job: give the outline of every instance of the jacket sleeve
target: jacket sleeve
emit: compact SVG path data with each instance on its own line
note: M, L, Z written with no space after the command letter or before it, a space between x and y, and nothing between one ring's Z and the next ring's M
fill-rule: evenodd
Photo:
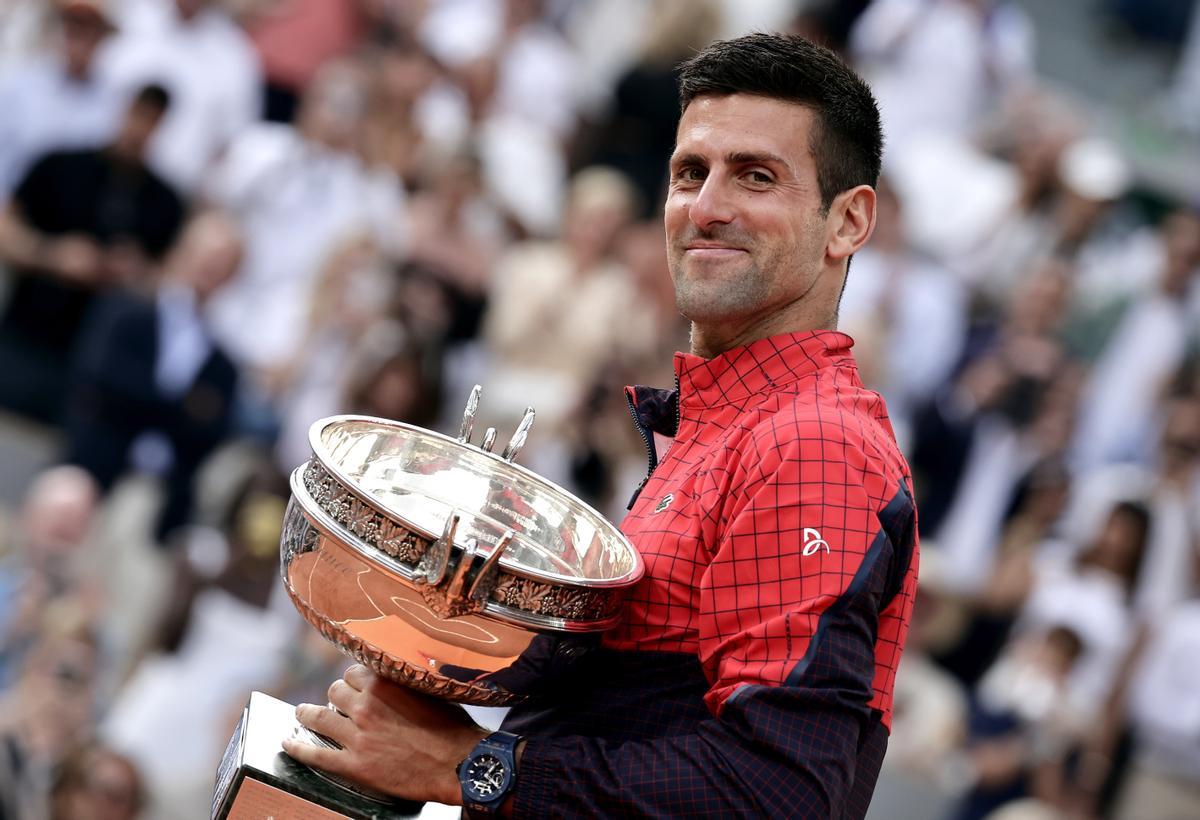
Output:
M688 735L614 744L586 736L530 740L526 745L513 806L516 817L570 814L655 817L709 815L828 817L866 813L848 805L863 744L886 745L886 734L872 710L878 621L896 577L896 552L878 514L888 507L883 476L869 476L863 451L817 429L793 431L765 430L760 435L787 442L756 441L752 453L726 480L739 490L727 492L716 525L712 560L700 586L700 659L712 686L705 698L711 716Z

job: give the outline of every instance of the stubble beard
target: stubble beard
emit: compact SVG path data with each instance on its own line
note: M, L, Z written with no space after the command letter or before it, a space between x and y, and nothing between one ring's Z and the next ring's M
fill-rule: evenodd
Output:
M747 254L748 258L738 269L730 271L687 271L683 250L674 252L668 262L673 281L678 312L694 323L715 324L753 316L768 307L772 285L760 261L765 261L770 266L776 263L774 259L760 260L752 248Z

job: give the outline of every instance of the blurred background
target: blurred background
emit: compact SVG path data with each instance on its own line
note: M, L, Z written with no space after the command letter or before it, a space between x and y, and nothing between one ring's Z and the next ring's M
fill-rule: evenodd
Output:
M867 384L884 394L915 477L922 531L921 593L897 687L895 727L873 818L1179 818L1200 816L1200 363L1200 15L1188 0L2 0L0 33L0 818L206 818L216 764L251 688L316 703L347 662L300 620L283 594L275 566L288 473L307 457L306 428L319 416L352 411L453 431L472 383L485 385L480 421L508 436L527 403L539 412L523 461L619 520L646 466L619 388L626 383L670 384L672 351L687 348L687 326L673 310L659 213L677 113L675 65L711 40L756 29L801 31L842 51L876 88L889 136L877 232L851 268L841 314Z

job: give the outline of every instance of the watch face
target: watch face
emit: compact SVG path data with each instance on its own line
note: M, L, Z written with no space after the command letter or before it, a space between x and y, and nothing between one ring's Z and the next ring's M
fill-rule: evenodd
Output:
M491 800L502 794L508 784L511 772L500 758L492 754L484 753L469 760L462 779L466 788L474 798L483 801Z

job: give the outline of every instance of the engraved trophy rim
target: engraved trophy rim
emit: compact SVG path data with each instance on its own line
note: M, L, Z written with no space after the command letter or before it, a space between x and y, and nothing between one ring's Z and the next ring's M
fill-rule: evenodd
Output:
M350 531L317 503L304 484L305 465L292 472L290 487L295 505L289 508L285 516L285 530L288 523L301 517L319 534L355 551L371 562L400 577L404 583L414 586L419 583L415 567L409 566L384 552ZM478 614L508 622L514 626L552 633L582 633L603 631L619 623L621 598L617 596L602 602L611 605L612 612L596 618L575 617L538 612L488 599L480 609ZM531 579L547 584L567 588L580 586L576 583L558 584L547 579ZM595 590L614 594L625 591L625 587L612 590ZM286 566L280 566L285 575L285 585L291 593L291 586L286 577Z
M430 541L438 541L439 534L405 516L363 488L330 453L322 434L331 428L355 426L395 431L459 449L475 458L482 456L491 461L500 475L510 471L525 482L533 484L567 506L577 508L599 524L604 536L622 547L631 565L627 571L608 579L566 574L529 566L502 553L498 561L500 568L511 574L551 584L594 589L625 589L639 582L645 573L645 561L616 525L588 503L531 470L502 455L436 431L399 421L359 414L338 414L318 419L309 427L309 442L314 458L295 472L300 473L315 462L361 502L383 516ZM450 550L456 554L466 551L466 544L451 539ZM366 555L374 559L385 553L373 548ZM412 580L412 570L405 568L402 573L407 580ZM363 544L361 539L354 538L356 550ZM489 555L497 546L491 543L490 549L482 554ZM524 534L516 533L515 539L526 540ZM400 563L393 560L386 563L394 567ZM546 624L551 630L565 628Z

